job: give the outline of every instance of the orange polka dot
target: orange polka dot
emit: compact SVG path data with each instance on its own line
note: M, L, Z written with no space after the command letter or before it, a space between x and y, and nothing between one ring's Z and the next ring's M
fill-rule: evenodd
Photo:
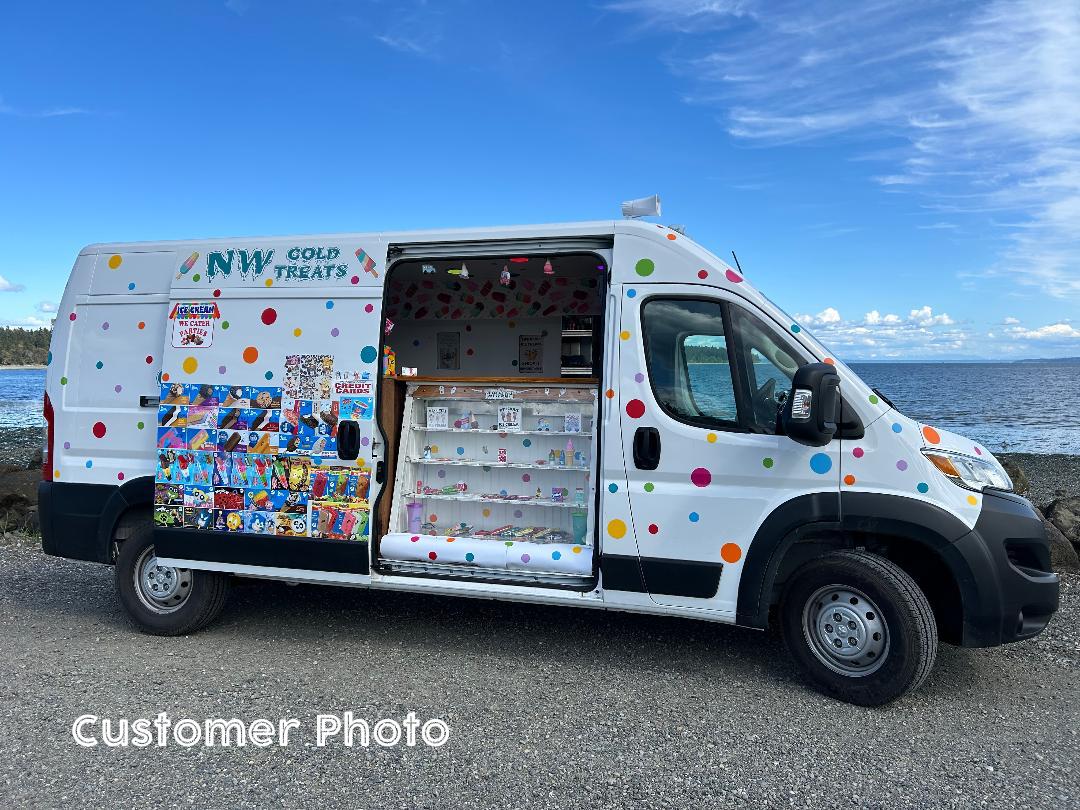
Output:
M609 389L605 392L605 396L609 399L610 399L614 398L615 394L615 393L612 389Z
M252 346L248 346L243 351L243 360L249 364L253 364L258 361L259 354L258 349Z
M724 561L732 565L741 559L742 553L741 548L735 543L730 542L723 545L721 551L721 556Z
M835 365L835 361L830 357L825 357L822 362L829 365Z
M923 434L927 441L933 444L938 444L941 439L940 434L933 428L926 425L923 429Z
M137 324L137 329L141 330L145 329L145 322L141 321Z
M162 374L162 380L167 382L170 378L170 374L166 372Z
M856 479L853 475L849 474L843 478L845 484L850 486L855 484Z
M676 234L672 233L670 233L666 235L668 239L673 241L677 238Z
M437 515L433 514L429 515L429 522L434 523L435 523L437 519Z

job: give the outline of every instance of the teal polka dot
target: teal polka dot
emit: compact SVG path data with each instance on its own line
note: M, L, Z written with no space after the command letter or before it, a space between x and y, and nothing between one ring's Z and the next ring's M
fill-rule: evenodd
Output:
M929 488L928 484L924 482L920 482L917 486L917 490L921 493L924 494L928 492Z
M801 332L801 327L797 324L791 324L790 328L793 333L797 333Z
M266 371L264 375L265 379L269 380L273 379L274 375L272 371Z
M530 447L532 443L531 439L525 438L522 443L524 447Z
M47 355L47 365L51 365L52 360L53 358L52 353L50 350Z
M464 455L464 448L460 446L456 448L456 451L459 456Z
M95 364L97 369L99 369L99 370L103 368L103 362L99 360Z
M368 345L361 350L361 360L365 363L374 363L378 355L377 349L373 346Z
M609 492L614 493L618 492L618 485L615 483L609 483L608 488Z
M473 562L475 559L475 555L471 552L467 552L465 555L465 560L468 562Z

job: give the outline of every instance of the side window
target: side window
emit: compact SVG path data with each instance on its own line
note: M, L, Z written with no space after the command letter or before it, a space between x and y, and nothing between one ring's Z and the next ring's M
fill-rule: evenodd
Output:
M746 411L748 419L752 423L749 427L756 432L775 433L778 412L790 391L794 372L804 363L788 343L780 338L773 330L747 311L737 306L731 306L731 321L740 368L750 400L750 406Z
M721 302L690 299L652 299L643 304L641 316L647 364L653 392L660 405L673 417L692 424L730 430L739 428L735 389Z

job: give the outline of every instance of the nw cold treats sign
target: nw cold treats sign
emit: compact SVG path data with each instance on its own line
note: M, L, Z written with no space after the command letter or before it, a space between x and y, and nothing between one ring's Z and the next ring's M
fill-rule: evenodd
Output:
M212 346L214 334L214 321L221 317L217 304L212 302L177 303L169 316L173 323L172 346L179 348L206 348Z
M207 282L236 278L246 281L264 280L268 286L276 281L308 281L348 279L354 284L359 283L361 276L367 274L375 278L379 277L375 260L360 247L350 254L337 246L307 245L286 248L210 250L205 257L194 251L177 269L177 279L186 276L196 283L203 280ZM202 271L194 272L201 257L203 261ZM351 264L354 256L358 266Z

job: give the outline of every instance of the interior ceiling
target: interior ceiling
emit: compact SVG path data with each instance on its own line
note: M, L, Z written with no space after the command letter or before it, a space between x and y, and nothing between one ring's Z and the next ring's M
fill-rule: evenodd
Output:
M464 260L408 261L395 264L388 277L386 311L392 320L546 317L594 314L600 311L601 281L607 266L596 255L573 255L485 258L471 258ZM503 270L509 271L509 285L502 282ZM547 275L543 269L549 259L553 273ZM424 266L434 268L434 272L424 272ZM468 277L462 275L463 263Z

